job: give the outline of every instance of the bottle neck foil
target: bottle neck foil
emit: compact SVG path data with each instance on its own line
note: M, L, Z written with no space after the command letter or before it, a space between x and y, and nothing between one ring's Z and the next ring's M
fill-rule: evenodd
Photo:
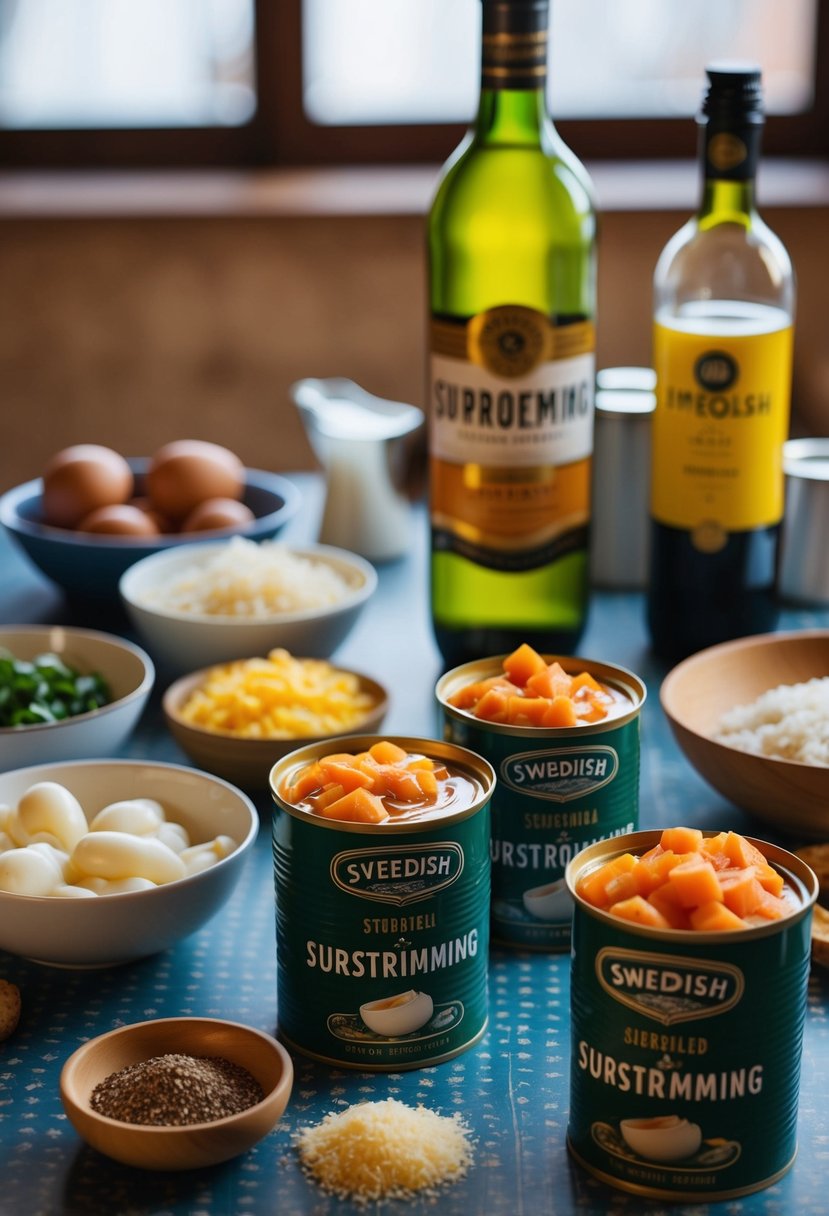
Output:
M482 90L543 90L546 84L547 58L548 0L483 0L482 51L482 67L481 84Z

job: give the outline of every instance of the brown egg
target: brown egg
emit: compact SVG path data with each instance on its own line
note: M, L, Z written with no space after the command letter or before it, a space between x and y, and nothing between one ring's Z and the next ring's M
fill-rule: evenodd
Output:
M227 498L212 498L198 505L185 519L180 530L184 532L204 531L237 528L249 523L255 519L254 513L244 504L236 500Z
M97 508L127 502L133 490L133 474L126 460L112 449L94 444L78 444L60 451L49 460L43 475L42 509L44 522L59 527L72 528Z
M133 506L150 517L155 526L157 531L162 534L174 532L178 530L168 519L159 512L153 508L148 497L144 496L137 496L130 499L129 505Z
M237 456L221 446L201 440L180 440L169 443L158 450L152 458L146 474L146 490L153 507L176 523L181 523L197 505L211 498L240 499L244 486L244 466Z
M151 515L130 504L115 504L98 508L85 517L77 527L78 531L90 533L150 537L159 535L159 530Z

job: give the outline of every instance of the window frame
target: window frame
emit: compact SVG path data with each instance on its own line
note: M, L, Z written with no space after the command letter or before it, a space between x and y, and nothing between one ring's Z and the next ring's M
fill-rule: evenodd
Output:
M302 0L255 0L257 111L249 122L237 127L93 130L0 130L0 165L9 168L49 169L278 168L317 166L441 163L460 139L466 124L390 125L370 127L322 127L309 121L302 108ZM696 136L688 119L613 119L596 120L561 119L556 124L563 137L584 160L647 160L695 156ZM764 137L764 153L777 156L829 154L829 4L818 3L815 48L815 96L812 108L803 114L769 117Z

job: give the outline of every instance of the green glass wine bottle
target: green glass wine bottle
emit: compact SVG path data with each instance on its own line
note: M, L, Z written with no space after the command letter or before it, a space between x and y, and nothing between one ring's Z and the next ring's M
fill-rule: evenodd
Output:
M588 553L595 333L596 219L589 176L555 130L546 108L548 0L482 0L482 84L478 114L469 132L443 170L429 216L430 366L429 410L432 621L436 639L447 667L479 657L505 653L524 641L545 653L571 653L584 629L588 600Z
M757 212L755 186L763 120L760 70L756 66L727 63L708 67L709 84L700 116L701 202L698 212L669 241L658 260L654 277L654 365L657 377L657 406L653 417L651 488L651 554L647 614L654 652L670 663L717 642L773 629L777 619L776 580L779 535L784 506L783 445L789 429L795 287L791 262L783 245Z

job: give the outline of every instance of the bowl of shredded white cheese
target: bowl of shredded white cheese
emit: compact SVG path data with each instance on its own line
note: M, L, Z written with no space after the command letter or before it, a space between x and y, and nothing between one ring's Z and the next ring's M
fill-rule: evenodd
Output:
M183 672L237 659L262 655L277 647L308 658L329 658L348 635L377 586L377 572L368 561L345 550L317 544L294 549L279 541L254 542L237 536L222 542L179 547L139 561L122 575L119 590L130 620L154 658L168 669Z

